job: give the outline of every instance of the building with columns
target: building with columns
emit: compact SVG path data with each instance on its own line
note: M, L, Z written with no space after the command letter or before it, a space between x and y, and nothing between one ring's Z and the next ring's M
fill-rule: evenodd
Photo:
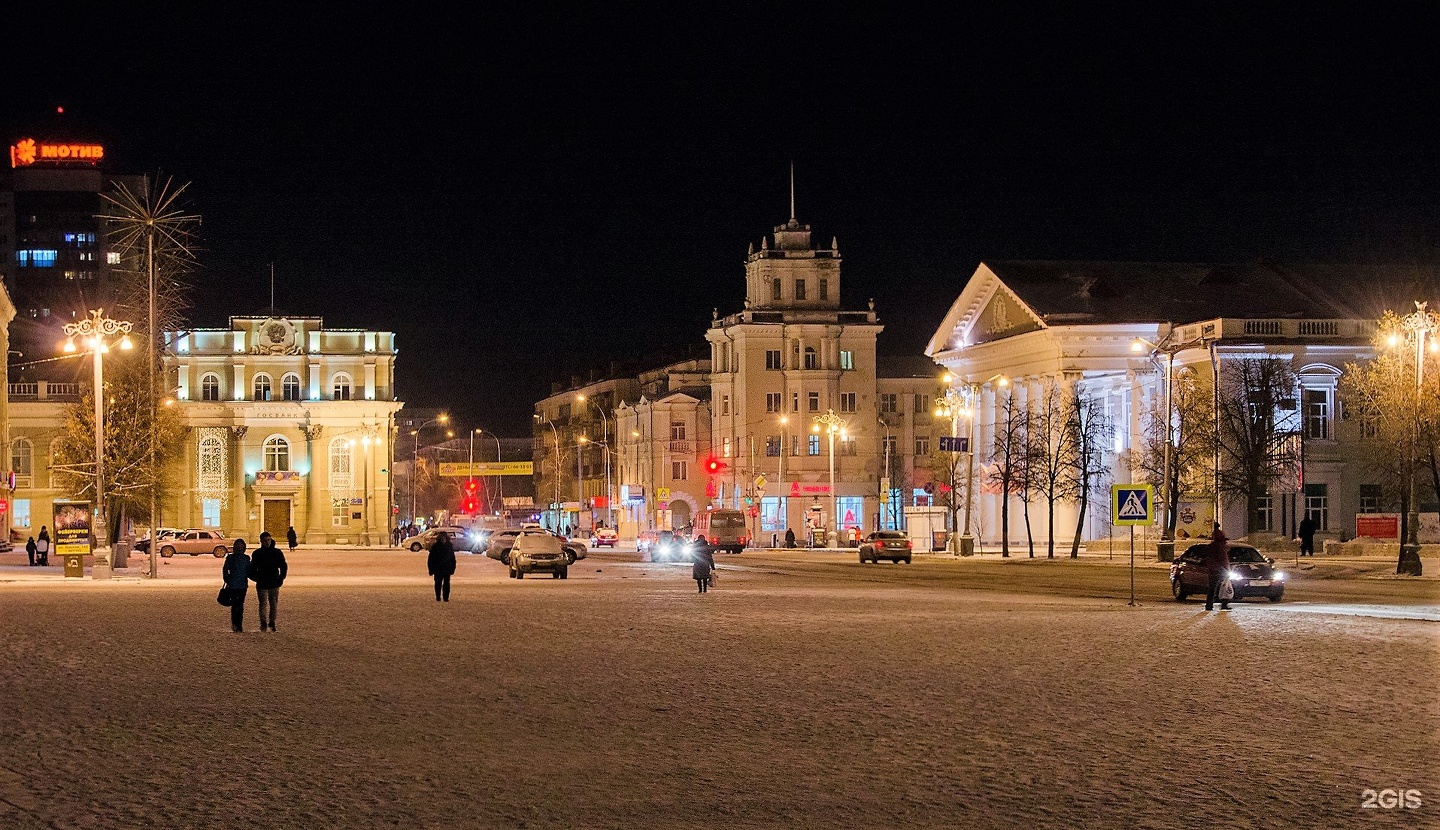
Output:
M181 527L217 527L232 536L256 537L264 529L281 539L292 524L304 542L369 545L388 544L392 522L391 477L395 413L403 406L395 397L393 368L396 352L393 333L353 329L326 329L322 317L232 316L229 327L165 333L165 374L187 430L180 491L162 510L162 521Z
M1084 537L1092 539L1110 535L1109 484L1144 481L1141 462L1148 416L1164 418L1167 364L1172 378L1192 372L1213 395L1215 373L1248 358L1277 357L1289 365L1299 383L1271 416L1276 431L1295 443L1295 469L1258 495L1259 531L1293 536L1299 520L1308 514L1321 528L1320 536L1347 540L1356 534L1356 513L1398 509L1364 464L1365 438L1360 420L1348 418L1337 390L1346 365L1372 357L1375 323L1386 309L1412 311L1415 291L1433 295L1436 275L1358 266L1316 265L1018 261L980 263L937 330L925 352L976 393L975 448L982 481L996 463L996 435L1007 396L1034 410L1048 383L1080 383L1085 396L1096 401L1115 428L1102 459L1110 474L1090 503ZM1181 472L1201 483L1202 496L1178 502L1179 528L1192 536L1207 533L1215 516L1233 538L1247 533L1247 500L1216 499L1214 461ZM980 487L975 497L973 521L981 545L998 542L1003 495L994 487ZM1074 535L1078 508L1074 501L1060 500L1055 512L1056 537L1067 542ZM1030 517L1037 539L1043 541L1047 521L1045 501L1031 498ZM1010 539L1025 539L1020 498L1011 494ZM1133 347L1139 337L1146 346L1139 354Z

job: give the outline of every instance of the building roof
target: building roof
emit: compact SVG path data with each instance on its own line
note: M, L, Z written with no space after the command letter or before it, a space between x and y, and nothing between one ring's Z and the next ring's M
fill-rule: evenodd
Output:
M1239 264L1014 260L983 263L1008 287L1049 324L1090 323L1190 322L1221 317L1260 318L1377 319L1387 309L1405 314L1414 300L1435 297L1440 286L1440 267L1418 265L1295 264L1260 261Z
M943 372L944 368L928 357L921 355L898 355L894 356L876 356L877 378L882 379L925 378L934 378Z

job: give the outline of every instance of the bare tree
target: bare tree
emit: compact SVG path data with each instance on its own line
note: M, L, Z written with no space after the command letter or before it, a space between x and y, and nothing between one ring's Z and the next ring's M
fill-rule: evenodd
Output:
M1287 359L1267 356L1234 358L1222 362L1217 407L1217 447L1221 459L1217 478L1220 493L1246 503L1247 533L1260 528L1260 497L1275 483L1291 475L1299 460L1296 442L1290 439L1298 429L1297 402L1298 379Z
M1049 378L1042 383L1040 394L1030 407L1031 415L1027 446L1026 467L1035 492L1045 499L1047 506L1047 558L1054 558L1055 542L1055 509L1057 504L1067 496L1067 474L1070 469L1073 448L1067 422L1069 405L1070 387L1059 379Z
M1072 388L1068 398L1066 425L1071 451L1068 456L1067 492L1078 504L1077 523L1070 554L1071 559L1077 558L1091 493L1099 480L1109 473L1109 468L1104 464L1105 450L1113 435L1113 427L1100 398L1087 396L1082 383L1077 382Z
M1138 463L1146 482L1155 486L1160 493L1172 492L1176 505L1191 497L1213 497L1213 479L1210 474L1214 456L1214 398L1209 379L1187 366L1172 372L1170 486L1168 490L1164 481L1166 417L1164 399L1158 396L1143 414L1143 442L1138 455ZM1168 536L1174 539L1178 510L1167 509Z
M1000 400L992 450L994 468L989 476L990 482L998 491L1001 497L1001 522L1002 558L1010 557L1010 509L1011 497L1021 489L1027 420L1024 408L1016 401L1012 385L1006 384L1004 398Z

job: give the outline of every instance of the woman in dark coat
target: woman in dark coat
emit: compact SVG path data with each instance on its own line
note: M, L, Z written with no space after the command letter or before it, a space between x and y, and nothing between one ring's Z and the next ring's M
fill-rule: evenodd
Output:
M298 539L297 534L293 526L289 526L286 534L289 550L293 553L297 545Z
M713 552L704 535L696 536L693 545L693 555L692 576L696 581L699 594L707 592L712 571L714 567Z
M450 580L457 567L456 555L448 534L442 531L438 533L436 539L430 548L427 564L429 573L434 577L436 600L448 602L450 591Z
M230 606L233 632L243 632L243 616L248 585L250 558L245 552L247 544L243 538L236 538L233 550L225 559L222 573L225 587L230 588L232 601Z

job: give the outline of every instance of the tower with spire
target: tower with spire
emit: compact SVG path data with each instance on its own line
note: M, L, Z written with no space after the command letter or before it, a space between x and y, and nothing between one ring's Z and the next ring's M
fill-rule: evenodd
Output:
M713 507L756 507L770 513L759 524L802 532L813 521L822 521L828 530L859 524L878 511L881 447L877 424L876 337L882 329L872 308L852 312L842 309L838 243L816 248L810 226L797 220L793 166L791 167L789 219L751 247L745 259L746 289L743 312L714 318L706 337L711 345L712 452L724 461L724 481L715 482ZM813 433L814 421L830 412L854 427L835 441L835 490L829 476L829 437Z

